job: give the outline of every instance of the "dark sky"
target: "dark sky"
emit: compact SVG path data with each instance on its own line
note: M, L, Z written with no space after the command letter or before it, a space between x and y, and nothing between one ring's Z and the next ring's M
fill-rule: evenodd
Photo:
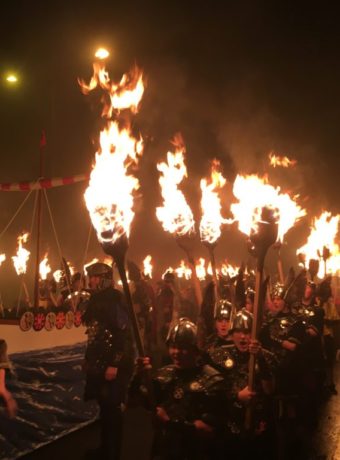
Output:
M2 6L0 66L1 78L8 68L18 71L23 81L15 88L8 88L2 81L0 90L1 162L0 181L32 180L38 176L40 131L45 128L48 141L45 158L45 176L50 177L82 173L90 170L94 154L93 142L98 136L98 112L93 99L82 96L77 83L77 77L89 78L92 72L92 55L98 45L105 45L113 51L108 67L113 78L118 79L136 62L145 72L147 87L140 112L135 119L135 128L141 131L146 141L144 155L140 163L141 199L137 205L137 213L131 237L130 257L139 262L150 252L162 267L180 260L182 254L170 237L163 232L154 215L155 208L160 202L155 163L164 158L173 135L181 130L187 146L187 162L190 178L184 187L191 205L197 213L199 179L209 173L209 161L215 156L221 160L225 176L232 181L236 173L266 172L268 151L273 150L297 159L299 165L292 171L271 171L271 182L300 194L312 216L325 208L339 213L340 135L340 62L339 12L325 3L313 7L311 3L299 2L299 7L291 2L194 1L136 2L94 1L91 6L86 2L31 2L14 0ZM51 190L48 194L64 254L76 264L82 260L89 224L82 196L85 184ZM219 246L219 258L227 257L239 264L245 253L244 237L233 230L227 229ZM31 225L33 198L0 241L0 250L14 254L17 233ZM0 226L6 225L24 198L22 193L2 193ZM308 233L308 219L304 221L287 236L286 262L291 264L296 247L301 246ZM56 249L46 210L44 216L44 247L55 254ZM101 252L93 236L89 257ZM204 248L197 251L204 255Z

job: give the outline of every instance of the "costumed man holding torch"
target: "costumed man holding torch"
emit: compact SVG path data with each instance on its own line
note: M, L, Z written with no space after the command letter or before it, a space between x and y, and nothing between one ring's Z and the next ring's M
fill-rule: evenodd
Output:
M90 266L89 276L98 277L99 292L94 292L84 315L84 320L88 327L89 342L86 354L87 372L88 377L85 397L98 399L101 410L102 438L103 457L111 460L120 458L120 450L122 426L121 404L124 400L125 392L129 378L129 365L133 356L127 350L129 342L128 333L131 324L136 347L140 356L144 356L144 351L125 270L125 261L131 224L134 217L133 206L134 202L133 194L139 187L138 179L128 169L136 165L143 149L142 139L137 140L133 135L128 117L129 112L136 113L144 91L143 78L139 69L135 66L128 74L124 75L118 84L111 81L103 63L99 61L94 64L94 74L89 84L79 80L83 92L87 94L99 85L105 92L103 115L107 120L106 127L100 134L100 148L96 155L96 161L91 174L89 184L84 196L92 223L96 230L98 239L106 253L111 256L118 270L124 290L124 301L122 294L112 288L112 268L104 264ZM123 109L126 116L117 119ZM91 377L92 369L100 375ZM114 113L116 120L111 120Z
M276 399L278 404L276 410L276 417L278 436L278 450L282 458L300 458L302 445L298 436L298 418L299 412L298 401L298 397L301 391L302 366L300 350L305 336L305 327L301 318L294 315L291 311L290 307L286 301L287 292L281 284L277 283L273 288L271 293L272 301L272 310L261 330L260 337L261 342L265 348L274 353L278 361L278 366L276 372Z
M83 322L87 328L88 342L85 357L84 369L86 373L85 400L95 399L98 403L100 408L101 440L100 458L107 459L119 459L122 434L122 407L125 402L128 384L133 370L134 356L130 334L128 315L123 296L121 292L112 287L112 269L109 265L98 262L87 267L87 272L93 287L96 286L92 293L86 309L83 315Z
M155 434L151 458L155 460L212 460L217 458L218 434L222 428L225 417L226 397L226 388L223 377L218 371L202 362L198 346L197 329L196 325L186 318L181 318L172 324L166 341L169 354L172 364L158 369L154 375L150 386L147 373L151 370L150 357L139 358L139 366L130 388L130 395L132 399L140 401L146 408L155 407Z
M275 355L262 348L258 340L251 339L251 332L253 320L252 314L243 308L232 318L230 334L233 343L209 350L209 355L212 365L224 375L228 390L227 421L224 432L224 441L222 445L222 452L233 459L246 459L251 455L257 458L274 459L273 428L273 420L271 408L270 397L274 390L274 383L273 379L276 364ZM254 384L251 390L248 385L249 371L249 359L251 354L255 357L256 363ZM246 410L251 403L253 407L252 422L252 430L247 430L245 426Z

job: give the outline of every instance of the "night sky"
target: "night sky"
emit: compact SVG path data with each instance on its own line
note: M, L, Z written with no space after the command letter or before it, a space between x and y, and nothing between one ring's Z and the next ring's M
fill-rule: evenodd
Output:
M199 220L199 179L209 174L210 159L219 158L225 175L231 183L237 173L270 173L270 182L299 195L311 218L326 209L339 213L340 137L340 51L339 12L322 3L317 8L306 2L289 7L290 2L192 1L136 2L94 1L91 6L86 2L21 2L13 0L1 10L0 109L1 126L0 147L1 157L0 182L33 180L39 176L39 139L42 128L46 131L47 141L44 163L45 177L55 177L89 172L93 162L99 127L99 99L81 94L77 79L91 77L93 53L100 44L108 47L113 55L107 65L112 78L118 80L136 62L143 70L148 83L139 113L134 120L134 128L142 133L145 140L145 149L139 171L141 197L136 204L136 216L131 234L129 257L139 263L149 252L162 269L178 262L184 256L170 236L164 233L155 216L155 207L161 203L156 162L164 159L174 133L181 131L186 144L189 179L182 187ZM64 255L77 267L83 258L90 220L82 197L85 183L47 191ZM238 265L246 256L245 237L234 228L226 229L216 252L218 259L226 258ZM14 255L17 233L32 226L33 195L0 241L0 252ZM283 254L285 265L296 263L295 250L304 243L308 233L309 219L304 219L288 235ZM24 198L24 193L3 193L1 197L0 234ZM292 170L273 170L268 167L267 156L271 150L298 160L298 166ZM52 229L45 209L43 224L44 231L42 251L50 250L53 269L59 265ZM17 71L22 79L19 85L9 88L3 77L7 69ZM0 291L13 275L10 262L1 267ZM93 233L88 259L102 253ZM228 192L224 195L225 214L228 214ZM197 255L206 256L205 250L197 244Z

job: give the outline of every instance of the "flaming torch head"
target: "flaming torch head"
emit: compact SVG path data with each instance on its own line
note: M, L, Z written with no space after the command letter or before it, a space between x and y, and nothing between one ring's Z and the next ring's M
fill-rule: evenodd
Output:
M233 192L239 203L233 203L230 207L236 221L238 221L239 230L248 235L256 229L257 222L262 220L261 215L263 208L270 208L275 211L278 227L277 239L282 242L285 235L288 231L300 218L306 214L306 211L299 206L287 193L281 193L279 187L276 188L268 183L266 178L260 178L256 175L244 176L238 175L234 183Z
M303 258L308 266L312 260L319 262L322 257L324 264L318 264L318 269L316 273L312 270L311 276L317 276L322 279L327 273L334 274L338 273L340 269L340 253L339 244L336 242L337 238L340 219L340 215L333 215L329 212L325 211L319 217L314 219L311 228L306 244L297 250L297 255L299 259Z
M214 159L212 166L210 181L202 179L200 184L202 193L201 205L202 211L202 216L200 224L200 235L202 243L215 244L221 235L221 224L229 222L221 217L221 203L217 192L225 185L226 180L218 170L219 166L219 162Z
M25 234L19 235L18 240L17 238L18 244L17 255L12 257L15 269L18 275L22 275L26 273L28 258L29 260L30 253L27 249L23 247L23 243L27 243L29 235L28 233L23 233Z
M106 253L113 256L113 246L120 245L119 252L121 256L126 251L131 224L134 217L133 204L133 194L139 187L138 179L129 173L129 169L137 164L138 156L142 154L143 142L134 138L129 126L121 128L117 121L109 121L106 128L100 133L100 149L96 156L96 162L91 173L89 185L84 195L86 204L93 224L97 232L97 236ZM86 93L92 90L99 84L109 96L108 105L104 107L103 116L111 117L113 109L119 110L126 109L136 112L144 91L142 73L135 67L129 75L124 75L120 83L116 85L111 81L103 63L98 61L94 65L94 74L89 84L79 81L83 91Z
M257 224L257 230L252 232L251 232L249 240L250 244L250 252L257 256L259 260L263 260L266 253L269 248L276 242L277 238L278 228L278 224L275 215L275 210L267 207L263 207L261 214L261 220Z
M40 279L42 280L46 280L47 278L48 273L52 272L51 271L51 268L48 262L48 254L46 253L43 259L40 263L39 265L39 269Z
M192 212L183 194L177 187L187 175L187 170L184 161L184 155L185 149L181 136L177 135L173 142L175 149L175 153L168 152L167 157L167 163L163 162L157 165L157 169L162 173L159 179L163 200L163 206L157 208L156 213L158 220L162 223L164 230L173 234L177 237L187 236L195 233L195 224Z

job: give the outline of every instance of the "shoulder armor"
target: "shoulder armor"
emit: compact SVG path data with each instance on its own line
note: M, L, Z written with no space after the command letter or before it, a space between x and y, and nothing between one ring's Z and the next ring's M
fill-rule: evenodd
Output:
M228 366L226 366L226 362L231 359L232 359L232 354L234 346L235 345L225 345L214 349L209 353L210 357L214 364L215 364L220 367L224 368L228 368Z
M155 381L156 379L159 383L164 384L171 382L174 378L175 374L175 366L173 365L169 365L163 367L159 369L158 370L155 376Z

